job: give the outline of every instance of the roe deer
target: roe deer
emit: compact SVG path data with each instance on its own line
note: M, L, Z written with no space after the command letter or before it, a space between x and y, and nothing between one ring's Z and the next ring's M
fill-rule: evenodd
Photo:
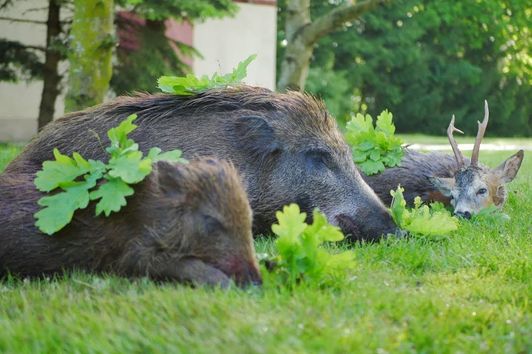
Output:
M455 119L454 114L447 130L448 138L455 157L439 153L422 153L405 149L405 155L400 166L387 169L379 175L363 177L387 205L391 203L390 190L396 188L399 183L405 188L404 197L410 205L418 194L424 202L439 201L452 206L456 215L467 218L492 204L501 208L507 198L506 184L514 179L519 169L525 153L521 149L494 169L484 166L478 162L481 141L485 133L489 118L489 108L485 100L485 115L482 123L478 122L479 126L472 153L471 160L464 158L453 135L454 131L464 133L454 126Z

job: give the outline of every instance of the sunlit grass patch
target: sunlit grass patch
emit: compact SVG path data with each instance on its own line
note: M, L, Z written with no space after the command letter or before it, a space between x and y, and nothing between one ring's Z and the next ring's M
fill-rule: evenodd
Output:
M131 280L113 276L73 273L57 279L28 280L12 279L0 282L0 352L13 353L57 352L82 352L107 353L111 352L258 353L347 352L373 353L397 352L462 353L526 353L532 348L532 320L531 316L532 272L532 160L527 152L518 176L509 186L509 200L504 210L510 217L510 221L499 223L462 221L457 232L445 238L433 240L415 238L391 239L372 244L341 245L341 249L348 249L355 253L356 267L348 278L326 287L303 284L292 289L275 287L267 283L261 288L220 290L216 289L194 289L177 284L152 282L146 279ZM506 152L481 152L480 160L495 167L512 153ZM263 237L256 240L257 253L272 253L274 249L272 238ZM0 170L15 153L18 148L0 146Z

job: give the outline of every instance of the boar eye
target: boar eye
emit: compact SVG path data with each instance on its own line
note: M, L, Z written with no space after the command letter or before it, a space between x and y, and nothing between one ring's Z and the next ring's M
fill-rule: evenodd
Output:
M487 193L487 189L486 188L482 188L477 191L477 195L483 195Z
M331 158L330 153L324 150L310 150L305 153L306 163L309 168L315 168L324 167L328 168L330 164Z
M208 234L216 233L217 232L224 231L225 229L224 225L216 218L212 216L208 215L203 215L203 224L205 229Z

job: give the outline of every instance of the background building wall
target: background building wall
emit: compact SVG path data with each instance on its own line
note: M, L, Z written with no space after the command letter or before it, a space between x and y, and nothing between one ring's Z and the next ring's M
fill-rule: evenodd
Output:
M202 55L204 59L196 59L191 62L194 72L198 75L229 72L240 61L252 54L257 54L257 58L248 68L246 83L275 89L276 13L277 9L274 0L238 2L240 9L236 16L195 24L192 28L188 25L169 26L169 30L184 29L185 31L181 36L175 32L173 37L177 37L194 46ZM37 132L37 119L43 82L37 81L13 83L0 82L0 141L27 141ZM0 21L0 32L4 38L19 41L27 45L44 46L46 39L46 26L40 24ZM42 1L38 0L17 1L7 10L2 12L2 17L21 18L38 21L46 21L47 11L26 11L30 9L42 8ZM56 103L55 119L64 115L64 94L60 94ZM62 64L60 72L66 74L68 68Z
M193 34L193 45L203 54L203 59L194 59L193 68L195 73L200 75L205 74L210 75L217 70L223 73L231 71L238 63L252 54L257 54L257 58L249 65L246 83L265 87L271 89L275 89L276 33L276 17L277 9L275 5L246 4L242 3L239 11L234 18L225 18L217 20L210 20L195 26Z
M0 82L0 141L27 141L37 130L37 119L43 84L42 81L36 81L14 83ZM27 45L39 46L43 47L46 42L46 25L34 23L0 21L0 33L2 37L11 40L18 41ZM28 0L26 1L18 1L13 5L2 11L2 16L33 21L46 22L47 10L31 11L43 7L43 0ZM64 94L56 102L56 111L60 117L64 111ZM44 53L39 53L42 57L44 61Z

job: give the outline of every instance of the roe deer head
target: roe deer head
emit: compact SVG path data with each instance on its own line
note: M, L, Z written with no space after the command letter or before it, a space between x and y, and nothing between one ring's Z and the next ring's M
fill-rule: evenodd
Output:
M485 113L483 121L478 123L478 130L469 165L468 166L453 136L454 131L464 133L454 126L455 117L453 116L447 130L448 138L458 166L458 170L454 177L449 178L433 177L429 178L432 183L444 196L448 197L456 215L469 219L472 215L491 205L502 207L507 198L507 193L505 185L514 179L519 169L525 153L521 149L494 169L489 168L478 163L480 144L485 132L489 118L489 111L487 101L485 101Z

